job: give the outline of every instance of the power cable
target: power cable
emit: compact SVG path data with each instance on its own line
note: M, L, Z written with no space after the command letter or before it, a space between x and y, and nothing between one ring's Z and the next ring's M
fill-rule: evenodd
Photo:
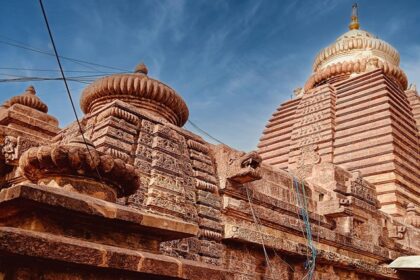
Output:
M0 70L9 70L24 71L43 72L58 72L61 70L57 69L45 69L31 68L27 68L9 67L0 67ZM65 72L69 73L73 72L74 73L95 73L110 74L123 73L127 73L125 72L104 72L106 73L96 71L86 70L66 70Z
M52 81L63 80L63 78L50 78L32 77L19 77L15 78L5 79L0 79L0 83L15 82L25 82L38 81L36 82L45 81ZM76 82L86 84L90 84L91 81L75 79L68 78L67 80L71 82Z
M45 22L47 28L51 43L53 47L54 53L60 70L65 86L71 105L81 134L82 138L92 162L94 162L94 160L89 147L85 138L83 129L79 120L75 106L73 101L67 81L61 63L60 58L58 54L51 30L49 24L47 16L43 5L42 0L39 0L39 2ZM100 180L102 183L102 177L99 172L99 171L96 165L95 169Z
M7 73L0 73L0 76L4 76L13 77L15 78L4 79L0 79L0 83L9 82L20 82L39 81L50 81L63 80L63 78L61 77L48 77L26 76ZM66 77L67 81L79 82L81 83L90 84L88 83L97 80L94 78L106 76L102 74L98 74L96 75L92 75L74 76Z
M255 215L251 200L248 188L246 185L245 188L248 200L249 205L254 222L260 235L261 242L264 254L265 260L270 271L271 269L271 267L265 244L264 239L264 237L259 224Z
M249 203L252 216L253 216L254 222L258 228L261 228L262 223L260 219L256 213L255 212L252 206L253 202L252 199L253 195L253 191L251 196L249 193L249 190L247 186L244 186L246 190L248 201ZM294 272L295 271L291 265L280 256L277 253L275 248L272 248L273 251L276 256L285 264ZM260 234L262 240L264 239L261 231ZM264 244L263 245L264 247Z
M225 144L221 141L214 137L194 123L192 121L188 120L188 123L194 127L196 129L207 136L220 144L227 145Z
M104 68L116 70L127 72L129 72L128 70L116 67L104 65L87 61L64 56L60 56L61 59L68 60L83 66L94 70L98 72L103 72L93 67L87 65L91 65ZM11 40L15 42L9 42L4 40L0 40L0 43L18 48L27 50L51 56L55 56L56 55L52 53L47 51L38 49L26 44L23 44L13 40ZM0 37L4 38L5 37L1 36Z

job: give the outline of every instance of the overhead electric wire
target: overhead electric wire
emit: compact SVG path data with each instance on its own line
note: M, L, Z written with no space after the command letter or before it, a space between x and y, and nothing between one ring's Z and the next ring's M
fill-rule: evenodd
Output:
M267 251L265 246L264 237L259 224L255 215L251 200L248 188L245 184L244 188L245 187L246 192L250 209L254 222L260 235L261 243L263 250L264 255L266 263L270 271L271 269L271 267Z
M246 191L248 201L252 216L255 224L260 235L260 237L262 244L264 254L267 264L268 268L271 269L269 262L267 251L265 246L264 237L264 236L261 230L261 226L262 224L260 219L256 213L252 205L253 205L252 196L253 198L253 191L251 196L249 193L249 188L245 185L244 187ZM278 255L275 248L272 248L272 250L276 256L294 272L295 271L291 265L286 261ZM288 271L284 272L287 273L287 272Z
M18 78L4 79L0 79L0 83L4 83L17 82L21 83L22 82L31 82L35 81L38 82L47 81L51 81L64 80L61 78L46 78L34 77L24 78L26 77L21 78L17 77ZM73 82L81 83L86 84L90 84L90 82L85 80L71 79L67 79L68 81Z
M207 136L220 144L227 145L225 144L221 141L214 137L204 130L202 129L197 125L190 120L188 120L188 123L194 127L196 129Z
M77 113L71 93L66 79L60 59L53 37L48 20L42 1L43 0L39 0L39 2L45 22L48 32L50 39L58 65L62 76L69 99L79 128L82 138L92 162L94 162L94 160L89 147L87 143L86 139L84 135L84 132L79 119ZM102 183L102 177L99 172L99 171L96 165L95 169L99 179Z
M107 76L103 74L96 74L94 75L90 75L72 76L66 78L92 78L96 79L98 77ZM8 76L21 77L26 77L28 78L35 77L37 76L28 76L18 75L10 73L0 73L0 75ZM56 78L54 77L50 77L46 76L48 77L38 77L39 78L43 78L47 79L50 78Z
M128 70L117 67L103 65L98 63L95 63L79 59L63 56L58 56L62 59L76 63L83 66L94 70L98 72L104 72L92 67L93 66L95 66L110 69L128 72ZM27 50L51 56L55 56L55 54L48 51L38 49L28 45L13 40L11 40L15 42L10 42L3 40L0 39L0 44L3 44L11 46L18 48ZM0 37L4 38L6 37L1 36Z
M60 70L58 69L44 69L32 68L28 68L8 67L0 67L0 70L9 70L24 71L43 72L60 72ZM65 72L70 73L99 73L106 74L127 73L127 72L120 71L118 72L101 72L90 70L65 70Z
M11 82L20 82L39 81L50 81L63 80L62 76L60 77L51 77L27 76L19 75L8 73L0 73L0 76L4 76L13 77L15 78L4 79L0 79L0 83ZM102 74L97 74L95 75L91 75L73 76L67 77L65 78L69 81L76 82L81 82L87 84L94 81L99 77L102 77L106 75Z

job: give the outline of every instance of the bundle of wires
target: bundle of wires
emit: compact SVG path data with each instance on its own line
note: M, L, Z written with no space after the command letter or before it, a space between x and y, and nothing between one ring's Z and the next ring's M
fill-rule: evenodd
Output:
M314 275L315 268L316 262L317 251L313 243L311 228L309 216L307 208L307 201L305 187L303 180L301 184L297 178L293 177L293 186L296 193L296 198L299 209L299 214L302 219L305 226L304 227L303 235L307 240L309 251L307 255L307 259L305 263L305 268L307 271L307 273L303 279L308 280L312 280Z

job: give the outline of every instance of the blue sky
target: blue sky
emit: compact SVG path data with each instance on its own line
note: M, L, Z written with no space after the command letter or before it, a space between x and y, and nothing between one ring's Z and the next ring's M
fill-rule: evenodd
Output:
M189 107L191 120L212 135L232 147L246 151L255 149L265 124L278 105L289 98L295 88L303 85L311 72L311 66L316 53L347 30L353 1L325 0L314 1L238 0L178 0L43 0L60 55L131 71L140 62L144 61L149 69L149 76L159 79L172 87L182 95ZM358 2L361 27L393 45L401 53L401 64L408 76L410 82L420 84L420 1L400 1L366 0ZM47 32L38 2L34 0L9 1L3 0L0 12L0 41L24 44L40 50L52 51ZM59 77L59 72L3 69L8 68L41 69L58 69L54 57L10 46L0 42L0 79L10 79L14 76ZM74 118L62 81L35 81L31 82L0 82L0 102L22 92L28 85L33 84L39 96L48 104L50 113L59 119L61 128L68 125ZM117 71L99 67L88 68L70 61L62 60L68 76L96 75L102 72ZM77 103L85 83L70 82L72 94ZM194 128L187 124L186 128L196 132Z

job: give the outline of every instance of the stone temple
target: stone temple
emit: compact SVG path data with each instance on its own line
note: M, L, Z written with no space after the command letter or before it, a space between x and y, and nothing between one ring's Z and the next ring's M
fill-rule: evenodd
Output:
M0 109L0 280L21 279L212 279L419 279L420 259L420 167L419 163L420 97L399 66L400 56L392 46L360 28L355 8L349 30L316 56L312 73L304 87L295 91L296 97L280 105L267 124L256 151L247 153L222 145L214 145L182 127L188 119L188 106L175 90L149 76L145 64L138 65L133 73L111 75L95 81L84 89L80 102L84 117L63 129L59 128L57 119L48 114L48 107L37 95L33 87L3 103Z

